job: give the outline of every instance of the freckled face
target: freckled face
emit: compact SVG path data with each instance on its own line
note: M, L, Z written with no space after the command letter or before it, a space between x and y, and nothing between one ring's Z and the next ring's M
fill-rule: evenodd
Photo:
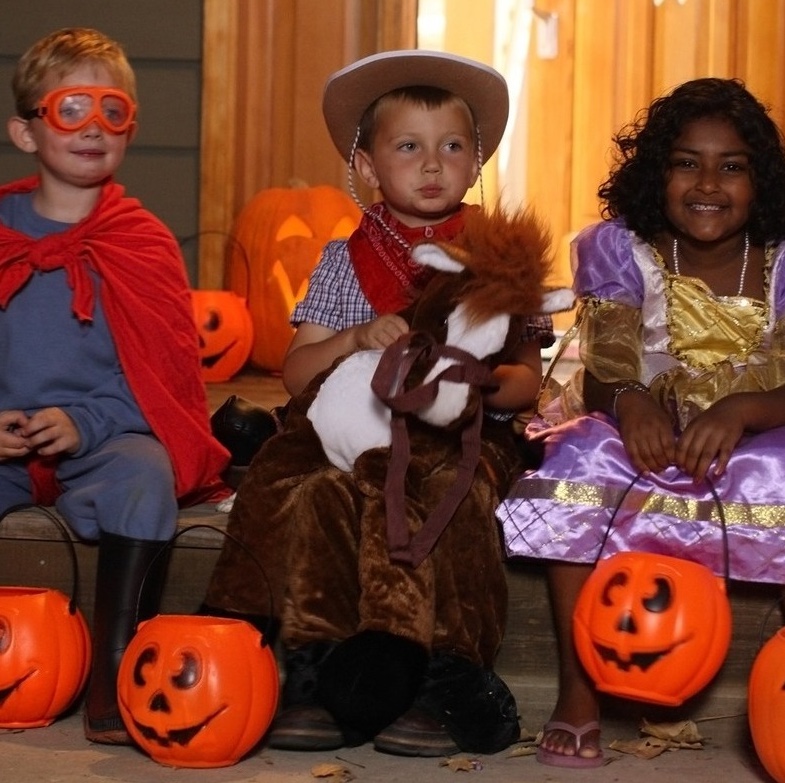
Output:
M751 174L750 150L731 123L721 118L703 118L688 124L674 143L670 156L669 178L666 187L666 215L676 233L698 242L718 242L744 232L755 195Z
M439 222L454 211L476 179L479 169L472 131L471 117L465 106L458 102L448 101L436 109L403 100L389 103L380 110L370 155L365 155L369 171L363 176L368 184L381 190L388 208L392 215L408 226L422 226Z

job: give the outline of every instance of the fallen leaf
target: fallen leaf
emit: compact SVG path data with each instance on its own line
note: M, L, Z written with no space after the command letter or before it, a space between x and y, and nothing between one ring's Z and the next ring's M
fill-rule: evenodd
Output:
M632 740L615 740L610 743L608 747L613 750L635 756L645 760L650 760L660 755L671 747L671 742L662 740L647 738L640 738Z
M653 759L665 752L682 749L697 750L703 750L703 738L698 731L696 723L689 720L667 723L652 723L644 718L639 727L640 732L647 736L630 740L615 740L608 745L611 749L647 760Z
M535 755L537 750L536 746L532 745L519 745L511 750L509 754L508 753L508 758L519 757L523 757L533 755Z
M465 771L467 772L478 771L482 769L482 763L477 759L461 757L446 759L440 762L440 766L446 766L451 772L460 772Z
M313 777L318 778L329 778L338 783L350 783L354 778L351 772L345 767L338 764L324 763L312 767L310 771Z
M686 743L691 744L702 743L704 739L698 730L697 724L691 720L686 720L670 723L652 723L643 718L639 728L642 733L665 740L669 740L676 743Z

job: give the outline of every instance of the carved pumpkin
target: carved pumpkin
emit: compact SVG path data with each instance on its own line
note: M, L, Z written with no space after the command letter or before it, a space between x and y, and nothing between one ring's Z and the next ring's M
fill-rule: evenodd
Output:
M600 561L580 593L574 615L574 639L580 659L599 690L622 697L676 707L704 687L716 673L724 661L731 636L731 614L723 580L700 564L669 556L637 552L624 552Z
M195 321L198 329L202 376L205 382L223 382L228 380L244 366L249 357L253 343L253 325L245 300L232 291L212 290L193 290L191 294Z
M785 723L785 629L780 629L761 649L754 662L750 673L748 695L748 716L752 737L757 754L766 770L778 783L785 783L785 744L783 740L783 727Z
M186 615L160 615L141 624L125 651L118 673L118 704L129 734L150 757L164 765L176 767L206 768L232 765L256 745L272 721L278 702L279 677L275 658L269 646L263 645L261 633L242 620Z
M83 688L89 672L91 659L90 637L84 617L69 598L57 590L33 587L1 587L0 592L0 728L31 728L49 725L72 704Z
M325 245L331 240L348 237L360 222L360 210L348 195L334 187L323 185L312 187L266 189L256 194L242 210L236 221L233 234L239 246L232 249L228 273L228 287L240 294L247 291L255 338L250 360L260 368L280 372L286 351L294 332L288 321L294 306L305 295L308 280ZM250 268L250 281L246 265L246 254Z

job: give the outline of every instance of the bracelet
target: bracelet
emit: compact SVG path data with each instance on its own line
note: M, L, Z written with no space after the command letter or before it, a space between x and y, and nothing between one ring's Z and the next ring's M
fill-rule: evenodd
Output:
M483 409L484 416L485 416L495 421L502 422L507 422L515 418L516 414L514 411Z
M611 406L612 414L615 419L618 419L617 412L616 410L618 397L623 393L631 391L635 391L649 394L650 392L649 388L642 382L635 380L621 382L614 390L612 396L612 402Z

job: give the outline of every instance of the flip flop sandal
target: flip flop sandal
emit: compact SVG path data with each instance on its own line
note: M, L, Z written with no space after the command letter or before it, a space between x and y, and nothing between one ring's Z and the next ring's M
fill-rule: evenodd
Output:
M545 724L544 732L556 730L567 732L574 737L575 751L574 755L567 755L546 749L541 746L537 748L536 757L537 761L543 764L559 767L572 768L596 768L604 764L603 754L600 749L596 757L586 757L579 755L582 747L582 738L589 732L599 730L600 726L597 721L591 721L579 727L560 721L553 721Z

